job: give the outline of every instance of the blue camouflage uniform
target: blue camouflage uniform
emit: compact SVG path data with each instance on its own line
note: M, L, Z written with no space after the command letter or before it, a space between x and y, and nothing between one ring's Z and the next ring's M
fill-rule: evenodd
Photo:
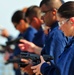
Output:
M44 47L42 50L41 55L45 54L50 55L54 57L54 60L50 61L54 64L56 64L59 54L60 56L62 52L63 52L68 40L64 35L62 31L59 29L58 22L56 22L52 25L51 29L46 37L46 39Z
M37 30L31 26L22 34L20 33L18 37L22 37L27 40L31 42L32 42L34 37L35 37L35 33L37 33ZM13 56L18 56L19 55L21 51L19 47L18 48L18 44L16 44L15 47L14 51ZM21 75L20 69L18 68L19 69L15 69L15 75ZM25 73L24 73L24 75L29 75Z
M45 35L43 30L42 27L41 27L35 35L34 40L33 38L33 43L40 47L43 47L45 42Z
M65 48L65 49L61 55L59 56L58 60L57 65L48 65L47 63L43 63L41 67L41 71L43 75L74 75L74 36L73 38L70 42Z
M18 37L22 37L27 40L31 42L32 42L34 37L35 37L35 33L37 33L37 30L31 26L22 34L20 33ZM16 55L20 54L21 51L19 47L18 48L18 44L17 44L14 50L14 56L18 56Z

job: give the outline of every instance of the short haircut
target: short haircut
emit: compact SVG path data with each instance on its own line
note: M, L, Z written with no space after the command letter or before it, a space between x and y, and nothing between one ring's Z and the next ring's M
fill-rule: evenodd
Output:
M40 3L40 7L44 4L49 7L58 9L60 6L61 5L65 2L62 0L42 0Z
M38 17L38 13L37 12L41 9L39 7L34 5L35 6L30 6L27 10L25 14L25 17L28 17L31 21L33 17Z
M22 18L25 22L27 22L25 18L25 13L20 10L17 10L13 15L11 19L11 21L15 23L19 23Z

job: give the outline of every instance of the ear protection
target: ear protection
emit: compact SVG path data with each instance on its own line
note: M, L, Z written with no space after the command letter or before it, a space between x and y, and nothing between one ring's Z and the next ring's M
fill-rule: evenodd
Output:
M35 24L40 25L42 24L43 20L37 19L39 18L34 17L33 19L35 23Z

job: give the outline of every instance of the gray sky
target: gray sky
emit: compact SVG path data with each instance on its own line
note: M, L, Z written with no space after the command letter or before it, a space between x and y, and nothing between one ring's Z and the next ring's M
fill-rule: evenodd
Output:
M0 25L8 30L10 34L14 36L15 38L18 34L18 30L17 32L16 30L12 24L11 21L11 17L14 12L19 9L21 9L25 7L27 7L33 5L39 5L39 4L41 0L0 0ZM5 44L3 43L7 40L6 39L0 36L0 44Z
M0 25L1 25L9 31L9 33L15 37L18 35L18 31L16 31L11 22L11 17L14 12L19 9L21 9L25 7L27 7L33 5L39 5L39 4L41 0L0 0ZM0 44L5 44L3 43L7 40L5 39L4 38L0 36ZM68 1L74 1L74 0L65 0L65 2Z

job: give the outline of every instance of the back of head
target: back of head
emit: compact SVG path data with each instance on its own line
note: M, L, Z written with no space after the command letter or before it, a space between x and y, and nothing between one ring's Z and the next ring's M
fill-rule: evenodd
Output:
M27 9L27 10L25 14L26 19L29 24L33 27L38 30L41 26L41 25L43 22L41 19L41 11L40 7L39 7L35 5L31 6Z
M61 17L68 18L74 17L74 1L70 1L65 3L59 8L58 13L59 13Z
M25 13L20 10L16 10L18 11L14 12L13 17L12 15L11 21L15 23L19 23L21 19L22 20L23 19L26 23L25 14Z
M62 0L42 0L40 4L40 8L44 3L49 9L49 7L53 9L54 8L59 9L59 7L65 2Z
M28 17L31 21L33 17L39 17L38 13L40 10L40 8L39 7L34 5L35 6L30 6L27 10L25 16Z

